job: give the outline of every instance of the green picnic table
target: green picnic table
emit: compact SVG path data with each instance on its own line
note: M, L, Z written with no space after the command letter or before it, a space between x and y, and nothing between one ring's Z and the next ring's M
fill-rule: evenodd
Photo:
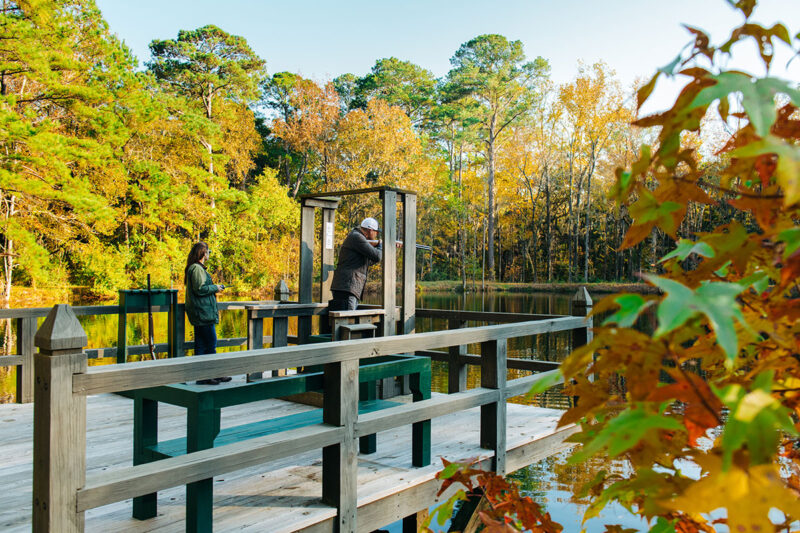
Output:
M133 461L137 465L314 424L322 424L322 409L275 418L220 430L221 408L324 389L324 376L321 371L273 378L247 383L231 383L214 386L187 384L179 384L146 388L121 393L134 400ZM397 402L375 399L374 388L366 386L382 379L397 376L409 376L413 402L431 398L431 371L429 358L410 355L391 355L361 360L359 372L360 392L359 415L398 405ZM213 498L213 477L186 485L186 532L212 532ZM158 439L158 403L164 403L187 408L187 437L162 441ZM430 463L430 420L414 424L414 466L424 466ZM157 516L157 492L133 498L133 517L142 520ZM375 452L375 435L360 438L361 453Z

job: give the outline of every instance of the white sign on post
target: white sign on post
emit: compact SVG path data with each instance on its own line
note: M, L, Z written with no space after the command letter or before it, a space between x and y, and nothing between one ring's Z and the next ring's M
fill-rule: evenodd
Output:
M334 231L334 226L333 222L326 222L325 233L325 249L333 249Z

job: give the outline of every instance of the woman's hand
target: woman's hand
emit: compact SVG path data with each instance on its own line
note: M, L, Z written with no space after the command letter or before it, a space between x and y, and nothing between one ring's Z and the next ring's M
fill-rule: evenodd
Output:
M218 292L222 292L225 288L225 285L221 284L219 284L218 286L217 284L218 290Z

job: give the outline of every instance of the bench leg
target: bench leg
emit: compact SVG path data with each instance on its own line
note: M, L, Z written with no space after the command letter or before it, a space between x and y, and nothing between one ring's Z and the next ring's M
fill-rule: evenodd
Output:
M213 529L213 477L186 485L186 533L211 533ZM200 406L194 406L187 409L187 453L212 448L220 427L220 409L205 409Z
M377 398L377 382L373 381L359 384L359 401L374 400ZM359 452L363 454L371 454L376 452L377 444L376 434L371 434L359 438Z
M134 439L133 462L134 466L144 464L152 461L152 456L146 453L145 448L156 444L158 437L158 402L137 396L134 400ZM157 492L133 498L133 518L143 520L157 516Z
M416 467L428 466L431 462L431 420L426 420L412 424L412 465ZM431 398L431 369L427 369L410 375L410 385L413 401L419 401Z

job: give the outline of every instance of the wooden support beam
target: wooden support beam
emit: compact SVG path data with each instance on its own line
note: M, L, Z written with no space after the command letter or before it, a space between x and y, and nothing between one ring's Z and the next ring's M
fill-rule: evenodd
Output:
M591 330L593 326L593 318L587 316L592 310L593 302L586 288L582 286L571 299L571 313L573 316L586 317L585 327L573 330L573 349L586 344L592 340L593 336Z
M523 322L537 320L546 320L560 317L561 315L529 314L500 312L490 312L468 311L439 309L417 308L415 311L416 316L420 318L437 318L449 320L476 321L485 322L506 323Z
M247 350L262 349L264 345L263 324L263 318L258 317L253 310L247 310ZM259 380L263 378L263 371L257 371L246 374L246 382L251 382Z
M325 382L323 412L323 423L343 428L344 434L342 439L339 443L323 448L322 483L322 500L325 504L337 507L337 531L343 533L356 531L357 490L357 450L355 434L355 425L358 415L358 393L359 389L358 362L353 360L325 365Z
M338 207L341 199L337 197L324 198L326 199L318 198L303 198L300 204L304 207L321 208L325 209L334 210Z
M382 284L382 305L386 312L384 323L383 336L395 335L397 331L396 300L397 254L396 246L397 236L397 193L388 190L382 192L381 196L383 207L382 212L383 218L382 222L383 230L383 250L382 265L383 269Z
M314 250L314 241L315 209L312 207L301 207L301 227L299 289L298 299L299 303L303 304L312 302ZM311 321L310 317L300 317L298 320L298 335L301 343L306 343L311 333Z
M556 361L548 361L511 358L506 360L508 369L513 369L530 371L535 372L545 372L559 367L561 363ZM418 350L414 355L429 357L434 361L450 362L450 356L449 352L429 350ZM481 356L477 354L464 354L459 356L459 361L465 365L472 365L481 366Z
M16 399L17 403L29 403L33 401L34 393L34 338L37 327L37 320L34 316L16 319L17 327L17 354L23 359L18 363L16 377Z
M417 231L416 222L416 195L405 193L402 197L403 203L403 257L402 294L402 313L401 317L402 325L402 333L406 334L413 333L415 329L416 268L416 235Z
M320 231L320 248L322 253L321 262L320 288L321 302L326 303L332 299L331 285L335 266L334 250L335 240L335 208L331 209L323 209L322 216L322 221Z
M448 364L448 393L453 393L467 390L467 365L462 362L462 356L466 355L467 345L458 345L449 347L447 360ZM453 330L463 328L467 322L457 319L450 319L448 322L448 329Z
M507 339L499 339L481 343L482 362L481 369L481 387L500 390L501 398L496 402L481 406L481 428L480 447L495 451L491 469L500 475L505 475L506 471L506 402L504 397L506 385L506 375Z
M72 393L72 375L85 373L88 367L87 358L83 351L88 339L69 305L55 305L34 337L39 351L34 357L35 375L33 430L33 532L82 533L84 529L84 513L77 510L77 491L84 486L86 462L86 397Z

